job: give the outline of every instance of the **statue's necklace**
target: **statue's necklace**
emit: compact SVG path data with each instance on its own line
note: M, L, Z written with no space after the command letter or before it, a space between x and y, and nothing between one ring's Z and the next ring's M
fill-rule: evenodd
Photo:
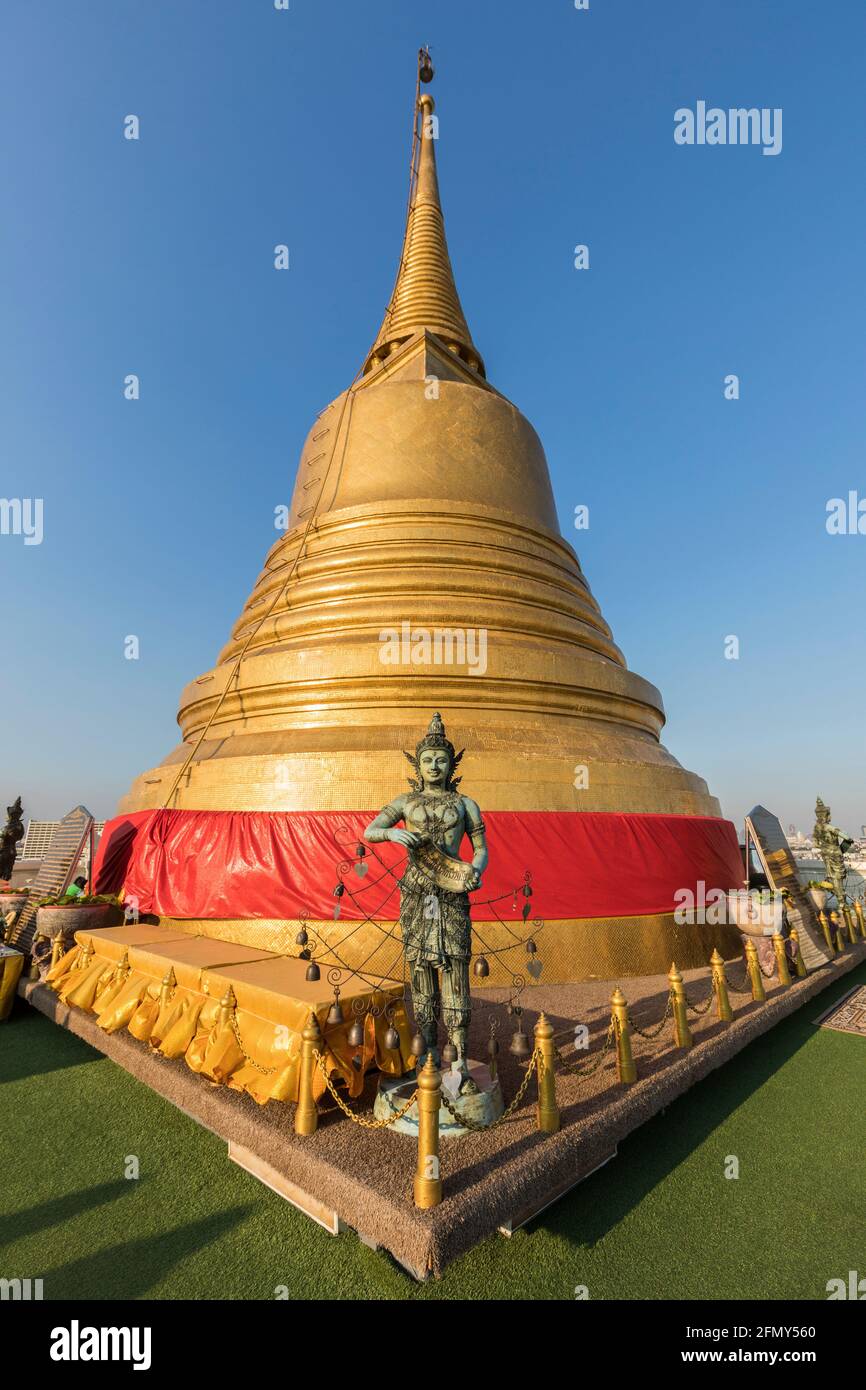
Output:
M419 793L416 804L420 810L434 843L441 844L448 829L456 823L460 800L456 793L448 792L434 797ZM449 812L454 813L454 819L447 825L445 819Z

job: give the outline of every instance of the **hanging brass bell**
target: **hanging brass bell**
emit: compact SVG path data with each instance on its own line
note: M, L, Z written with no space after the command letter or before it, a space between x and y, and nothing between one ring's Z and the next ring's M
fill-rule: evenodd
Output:
M394 1051L398 1049L400 1044L400 1039L398 1031L392 1024L386 1031L384 1038L384 1045L387 1050Z
M537 945L533 939L529 939L526 943L526 950L529 955L534 955L537 951Z
M361 1019L356 1018L349 1029L348 1036L348 1042L351 1047L359 1047L363 1046L364 1040L364 1026Z
M441 1057L444 1064L448 1066L457 1061L458 1055L456 1046L449 1040L442 1048Z
M342 1024L345 1020L343 1010L339 998L335 998L327 1017L327 1023L334 1026Z
M308 942L308 933L303 927L296 935L295 941L297 945L304 947Z
M522 1007L516 1005L513 1010L518 1021L517 1028L512 1037L509 1047L509 1051L514 1057L523 1058L531 1057L532 1051L528 1037L523 1029L522 1018Z
M308 961L312 959L311 951L308 948L303 950L299 954L299 959Z
M410 1050L412 1055L417 1058L425 1055L427 1048L423 1037L420 1032L416 1032L411 1041Z
M318 964L312 962L307 966L306 973L306 980L309 982L316 982L320 980L320 970Z
M486 978L490 975L488 962L484 956L480 956L475 960L474 967L474 974L479 978Z

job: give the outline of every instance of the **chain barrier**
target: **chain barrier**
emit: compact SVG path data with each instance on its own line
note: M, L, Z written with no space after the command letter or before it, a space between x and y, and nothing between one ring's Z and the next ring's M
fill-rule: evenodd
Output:
M521 1103L534 1070L538 1067L540 1082L543 1072L543 1062L540 1050L537 1046L529 1059L525 1075L512 1101L500 1117L488 1124L473 1120L457 1111L445 1094L444 1087L440 1094L440 1102L457 1123L473 1132L487 1132L508 1120Z
M369 1119L359 1115L348 1105L338 1093L327 1072L323 1056L319 1051L315 1051L314 1056L323 1076L327 1088L333 1099L344 1114L356 1124L370 1130L378 1130L388 1127L404 1116L415 1102L418 1095L417 1087L403 1106L386 1119L382 1120Z
M711 987L709 995L702 1005L695 1004L689 1000L687 993L685 996L687 1006L693 1013L699 1017L703 1017L708 1011L713 1002L716 992L716 988L715 977L711 982Z
M263 1065L254 1060L247 1051L241 1038L236 1017L233 1010L229 1017L229 1022L237 1044L247 1063L257 1071L263 1075L273 1075L278 1069L276 1065L269 1067Z
M615 1019L611 1017L605 1040L597 1056L590 1062L589 1058L578 1061L577 1057L570 1059L565 1059L559 1047L553 1044L554 1056L560 1064L561 1071L565 1074L577 1075L581 1077L588 1077L594 1075L605 1061L613 1039L615 1028Z
M742 988L735 984L726 976L729 992L738 995L752 995L752 983L748 968L749 967L745 967L745 977Z
M672 988L669 992L665 1010L662 1018L658 1025L652 1025L648 1030L640 1029L635 1023L629 1010L628 1016L629 1025L632 1031L645 1040L652 1041L659 1037L667 1022L672 1011L674 993Z

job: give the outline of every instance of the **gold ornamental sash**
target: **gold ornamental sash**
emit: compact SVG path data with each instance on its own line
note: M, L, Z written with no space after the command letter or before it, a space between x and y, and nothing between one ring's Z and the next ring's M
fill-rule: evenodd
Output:
M476 878L476 872L471 864L448 855L431 841L427 840L418 845L411 850L411 859L422 872L432 879L436 886L451 893L461 893L469 891Z

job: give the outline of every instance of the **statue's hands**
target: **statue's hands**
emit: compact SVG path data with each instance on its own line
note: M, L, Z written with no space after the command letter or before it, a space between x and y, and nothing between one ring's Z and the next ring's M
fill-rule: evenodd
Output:
M467 891L471 892L476 891L482 887L482 878L477 870L473 870L473 877L469 882L467 886Z
M414 848L421 843L422 837L418 833L405 830L405 829L396 828L388 831L388 839L403 846L408 849Z

